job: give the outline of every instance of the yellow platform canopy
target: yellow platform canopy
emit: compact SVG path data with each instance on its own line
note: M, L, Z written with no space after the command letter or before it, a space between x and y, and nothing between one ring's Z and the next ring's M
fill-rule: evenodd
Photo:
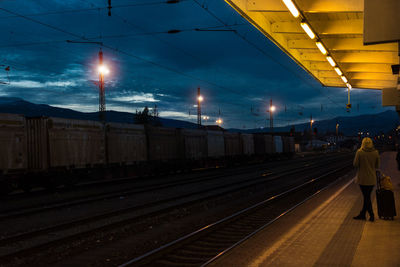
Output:
M331 87L346 87L373 89L393 88L397 86L398 75L393 75L391 65L399 64L398 43L391 43L368 45L363 45L364 0L225 0L240 14L272 41L323 85ZM290 3L293 3L295 8L299 13L296 18L296 10L290 11ZM306 34L307 26L312 33ZM313 32L315 36L311 40Z

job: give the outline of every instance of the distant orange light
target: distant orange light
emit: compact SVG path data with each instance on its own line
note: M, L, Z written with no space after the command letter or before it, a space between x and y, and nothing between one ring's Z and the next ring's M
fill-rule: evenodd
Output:
M198 98L198 101L201 102L205 99L200 95Z

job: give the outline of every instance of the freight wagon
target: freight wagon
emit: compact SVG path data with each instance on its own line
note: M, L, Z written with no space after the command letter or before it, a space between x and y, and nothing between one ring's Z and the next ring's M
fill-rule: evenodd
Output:
M86 179L91 176L96 178L111 176L138 175L165 172L178 169L182 170L205 166L225 165L240 159L256 156L268 159L277 153L289 155L294 152L294 143L292 137L273 136L269 134L243 134L217 130L193 129L180 129L117 123L109 123L103 124L96 121L90 121L42 117L32 118L11 114L0 114L0 143L1 147L0 156L0 191L7 192L12 187L20 187L27 190L32 185L42 184L49 187L53 187L62 184L72 184L81 179Z

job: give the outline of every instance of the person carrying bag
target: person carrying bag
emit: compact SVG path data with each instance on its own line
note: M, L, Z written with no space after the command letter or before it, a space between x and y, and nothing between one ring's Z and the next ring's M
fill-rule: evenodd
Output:
M357 150L353 163L353 166L357 168L356 184L359 184L363 197L363 207L359 214L352 219L359 220L366 220L366 212L369 212L369 221L374 221L374 213L372 208L371 197L371 193L373 188L376 183L376 171L380 166L380 159L378 151L374 147L373 143L371 139L367 137L363 138L361 148Z

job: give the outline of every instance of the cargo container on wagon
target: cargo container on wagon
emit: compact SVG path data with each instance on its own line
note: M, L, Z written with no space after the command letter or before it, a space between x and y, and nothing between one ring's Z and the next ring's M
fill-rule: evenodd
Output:
M254 139L253 134L249 134L241 133L240 136L241 140L242 152L244 156L250 156L254 155L255 151L254 143Z
M82 168L93 167L98 165L102 165L106 163L105 156L105 134L103 125L99 122L95 121L76 120L57 118L49 118L47 126L48 128L48 145L50 168Z
M279 154L283 153L283 146L282 137L280 136L273 136L274 145L273 149L274 153L279 153Z
M27 143L28 163L28 167L30 172L36 172L47 171L49 167L49 161L48 138L48 118L44 117L32 117L26 118L27 132Z
M183 143L184 152L184 156L186 160L198 160L203 159L207 157L207 131L202 129L180 129L180 136Z
M28 165L27 154L27 141L25 119L23 116L12 114L0 114L0 148L1 146L0 155L0 181L5 177L2 175L8 175L14 173L19 173L23 172L27 169Z
M228 157L233 157L237 156L242 155L241 147L240 134L238 133L224 132L225 152L225 156Z
M295 150L294 138L292 137L286 136L282 136L283 146L283 152L286 154L291 154L295 152L294 150Z
M275 153L275 145L274 141L275 141L272 135L268 134L264 134L265 146L265 152L267 155L271 155L271 154Z
M147 160L147 143L145 129L143 125L128 124L116 123L108 123L106 128L107 128L106 134L107 154L107 160L108 164L131 165L141 163Z
M221 158L225 156L225 147L224 136L222 131L208 130L207 131L207 154L209 158Z
M260 155L258 156L264 155L266 154L266 150L265 139L264 134L260 133L254 133L253 135L254 147L254 151L255 155Z
M148 161L170 161L175 160L182 159L182 148L178 135L178 130L174 128L166 128L150 126L145 126L146 131L148 146Z

